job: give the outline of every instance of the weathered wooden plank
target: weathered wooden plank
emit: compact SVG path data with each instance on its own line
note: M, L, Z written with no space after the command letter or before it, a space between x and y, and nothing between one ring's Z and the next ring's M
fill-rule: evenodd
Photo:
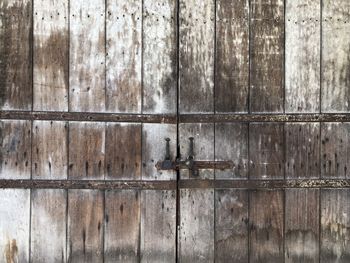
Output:
M140 192L136 190L113 190L105 192L105 224L104 247L104 262L139 262L139 249L140 227Z
M104 195L103 191L93 190L69 190L68 193L68 242L67 246L68 252L68 262L103 262L103 240L104 218Z
M320 123L285 123L285 135L286 161L285 166L286 178L320 178Z
M228 262L243 263L248 262L248 192L245 190L222 190L215 190L215 262Z
M233 161L235 167L231 170L215 170L215 179L243 179L248 177L248 124L238 123L220 123L215 125L215 159L218 161Z
M305 262L314 263L319 262L319 189L286 189L285 225L285 262Z
M33 59L33 109L47 111L67 111L68 107L69 57L68 58L69 49L68 20L69 22L68 11L68 0L40 0L38 1L33 1L34 5L33 30L34 39L33 50L34 54Z
M190 154L190 142L189 138L192 137L194 138L193 142L194 160L207 161L214 161L214 124L210 123L190 123L188 124L179 124L179 142L181 157L182 160L186 160ZM214 170L204 169L200 169L198 175L195 175L195 178L208 179L214 179ZM188 169L184 170L180 170L180 175L181 179L193 179Z
M67 167L68 161L67 157L68 147L68 122L48 121L34 121L33 126L32 158L33 159L32 170L32 179L67 179Z
M140 262L175 262L176 244L176 190L168 191L165 190L157 191L146 190L141 192L141 204L142 208L141 221L141 255Z
M249 155L250 153L249 172L250 178L259 179L267 179L271 178L276 179L284 178L284 137L283 124L279 123L251 123L249 127Z
M31 110L32 106L32 54L33 50L31 29L32 30L32 0L2 0L0 4L0 109L11 110Z
M322 165L321 170L321 178L346 178L349 176L350 160L350 154L348 149L350 141L349 134L350 136L350 123L321 123L321 161Z
M201 0L191 1L181 0L179 13L180 19L179 39L180 43L179 58L180 72L179 81L180 79L179 111L182 113L214 112L214 101L213 97L214 91L214 68L215 24L215 5L213 0Z
M180 189L180 218L179 241L179 262L214 262L214 189Z
M105 0L78 0L74 1L70 1L70 37L69 86L69 107L70 111L86 111L99 112L105 110Z
M5 120L0 122L0 179L30 179L31 175L31 125L30 121L12 120Z
M321 247L320 262L335 262L344 263L350 261L350 245L349 241L350 235L349 228L350 230L350 222L349 218L350 210L349 202L350 198L350 193L349 189L327 189L321 191Z
M279 190L259 190L250 192L250 203L249 207L250 223L250 262L265 262L278 263L283 262L284 256L283 252L284 242L284 228L283 191Z
M349 55L350 51L350 39L344 36L350 35L350 2L346 0L324 0L322 6L322 60L322 88L321 92L322 112L350 112L350 93L349 89L350 77L350 59Z
M21 262L29 262L29 242L30 220L30 190L20 189L0 189L0 219L1 217L0 226L0 261L8 263Z
M77 123L73 122L69 124L69 179L91 180L98 179L104 179L105 169L105 123L89 122L83 122Z
M111 180L115 179L122 180L136 180L140 179L141 175L141 124L122 124L108 123L106 129L106 179Z
M175 171L167 170L169 171L157 171L155 166L157 162L165 159L166 147L166 143L165 139L170 137L170 154L171 160L175 160L176 156L176 125L166 124L143 124L142 129L142 180L176 180L176 175Z
M138 0L126 1L116 1L108 0L106 10L107 10L106 19L106 110L110 112L141 113L141 95L142 49L142 1Z
M215 112L248 112L249 82L249 0L230 1L226 0L217 0L216 23L216 55L215 59L216 63L215 74Z
M56 189L36 189L32 191L31 205L32 203L31 222L31 262L66 262L66 224L67 194L66 190Z
M251 40L250 44L251 48L250 73L251 73L250 82L250 108L251 112L283 112L283 102L284 64L284 0L251 0Z
M319 112L320 108L320 50L321 14L320 10L321 6L321 1L317 0L287 0L285 9L286 14L285 23L285 32L286 36L285 47L285 72L286 76L285 83L285 106L286 112L298 113L313 112Z
M177 38L176 4L176 0L149 0L143 2L143 107L142 111L145 113L175 113L177 105L176 99L177 89L177 45L176 36Z

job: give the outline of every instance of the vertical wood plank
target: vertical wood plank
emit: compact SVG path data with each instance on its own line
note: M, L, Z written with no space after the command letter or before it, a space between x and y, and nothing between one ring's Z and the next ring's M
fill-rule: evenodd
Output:
M214 262L214 189L180 189L180 219L179 242L179 262Z
M176 190L144 190L141 194L141 204L142 208L141 221L141 257L140 262L175 262L176 232Z
M103 245L104 211L104 194L102 191L94 190L83 190L68 190L68 262L103 262Z
M286 76L285 93L285 106L286 112L294 113L319 112L320 108L320 40L321 24L320 20L321 12L320 13L321 4L321 0L287 0L285 9L286 11L285 28L286 32L285 51L285 72Z
M249 82L249 0L230 1L228 0L217 0L216 27L216 56L215 60L216 64L215 81L215 108L216 112L248 112Z
M284 239L284 215L283 204L284 202L283 191L279 190L257 190L250 193L250 238L250 262L265 262L278 263L283 262L284 257L283 253Z
M176 125L168 124L148 124L146 123L142 125L142 180L176 180L176 175L175 171L170 170L166 171L157 171L155 164L159 161L165 160L166 143L164 138L170 138L170 159L173 160L176 158Z
M244 179L248 177L248 124L240 123L215 123L215 159L218 160L225 161L229 160L233 162L234 166L232 170L215 170L215 179Z
M350 141L349 135L350 133L350 123L321 123L321 162L322 160L321 174L322 178L346 178L349 176L350 160L350 154L348 148Z
M30 179L31 175L31 125L30 121L16 120L2 120L0 123L0 176L1 179Z
M69 65L69 46L68 23L69 19L68 14L68 0L38 0L34 1L33 33L34 37L33 76L33 109L41 111L68 111L68 83L69 79L68 75Z
M141 124L136 124L108 123L106 129L106 179L111 180L115 179L122 180L137 180L141 178Z
M180 72L179 81L180 79L179 109L181 113L194 113L207 112L209 113L214 111L214 101L213 97L214 81L214 67L215 25L215 5L213 0L200 0L192 1L180 0L180 30L179 34L180 48L179 53Z
M350 108L350 93L349 89L350 79L350 39L344 36L350 35L350 2L346 0L323 0L322 17L323 15L322 24L322 89L321 93L322 107L322 112L349 112Z
M209 161L213 161L215 157L214 156L214 123L188 123L184 124L179 124L179 143L181 156L182 160L186 160L190 154L190 142L189 138L191 137L195 138L193 142L194 160ZM214 179L214 170L204 169L199 170L199 174L195 176L195 178L208 179ZM188 169L184 170L180 170L180 175L181 179L193 179Z
M320 123L285 123L285 135L286 141L285 145L286 149L286 162L285 164L286 178L320 178Z
M284 178L284 137L283 124L279 123L251 123L249 133L249 142L250 164L249 168L250 178L259 179L280 179Z
M244 263L248 262L248 191L239 189L221 189L215 191L215 262L227 262Z
M350 198L350 193L349 189L323 189L321 193L321 249L320 262L335 262L344 263L350 261L350 244L348 241L350 237L350 222L349 218L350 210L349 202Z
M32 203L31 222L31 262L66 262L66 202L67 194L66 190L58 189L33 189L31 203Z
M32 39L32 0L2 0L0 3L0 109L7 110L31 110L32 106L32 54L33 50Z
M314 263L319 262L319 189L286 189L286 204L285 211L286 215L285 222L285 263L294 262L303 262Z
M105 123L89 122L78 122L80 123L71 122L69 125L69 179L91 180L98 179L104 179L105 169Z
M250 83L250 106L251 112L283 112L283 99L284 69L284 0L251 0L251 58L250 66L251 72Z
M106 25L106 110L110 112L116 112L141 113L141 83L142 55L141 51L142 45L142 1L138 0L126 1L116 1L108 0L106 10L107 10Z
M0 252L1 250L0 259L1 262L29 262L29 242L30 220L30 190L22 189L0 189L0 219L1 217L0 226Z
M105 219L104 252L104 262L139 262L140 215L140 192L137 190L110 190L105 192Z
M32 155L33 160L32 171L32 175L33 179L67 179L67 167L68 161L67 157L68 147L68 123L59 121L33 121L33 132Z
M176 113L177 104L176 100L177 88L177 43L176 39L177 35L176 6L176 0L148 0L143 2L143 92L143 113Z
M69 110L78 112L87 111L97 112L105 110L105 0L76 0L70 2L70 52L69 83L70 87L69 94Z

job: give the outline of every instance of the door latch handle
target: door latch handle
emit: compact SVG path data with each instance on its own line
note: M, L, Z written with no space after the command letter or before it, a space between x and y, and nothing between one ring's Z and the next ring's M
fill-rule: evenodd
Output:
M188 157L184 160L178 159L172 161L170 155L170 139L168 138L165 139L166 143L165 152L165 160L157 162L155 166L156 166L157 170L173 170L188 169L190 173L190 176L197 177L200 169L218 169L222 170L227 169L233 169L233 161L196 161L194 151L194 138L190 136L189 140L190 140Z

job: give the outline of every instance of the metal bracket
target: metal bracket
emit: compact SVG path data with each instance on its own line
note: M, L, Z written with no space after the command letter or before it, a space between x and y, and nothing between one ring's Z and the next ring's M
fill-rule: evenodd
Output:
M189 141L190 139L189 153L188 157L184 160L178 159L171 161L170 156L170 139L168 138L165 139L166 143L166 147L165 160L157 162L155 166L156 166L157 170L173 170L188 169L190 173L190 176L195 177L199 176L199 169L218 169L222 170L227 169L233 169L233 161L195 161L194 154L194 138L190 136Z

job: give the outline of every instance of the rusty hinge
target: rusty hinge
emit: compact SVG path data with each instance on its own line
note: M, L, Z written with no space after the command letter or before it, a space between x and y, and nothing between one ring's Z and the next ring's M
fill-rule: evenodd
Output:
M176 159L173 162L170 158L170 139L166 137L166 150L165 159L156 163L156 168L159 170L173 170L188 169L190 172L190 176L199 176L199 169L221 169L219 170L228 169L233 169L233 161L198 161L194 160L194 138L190 136L189 140L190 140L189 154L186 160Z

